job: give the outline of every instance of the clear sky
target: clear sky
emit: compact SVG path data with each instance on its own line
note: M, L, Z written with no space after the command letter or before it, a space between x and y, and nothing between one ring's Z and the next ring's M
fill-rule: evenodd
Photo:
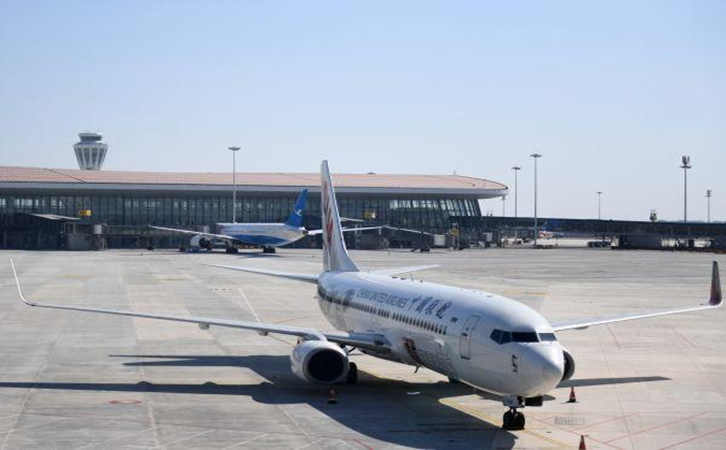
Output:
M544 153L539 166L540 216L593 217L597 215L597 190L603 191L603 218L646 219L652 207L662 219L682 219L683 177L679 157L689 154L694 168L689 171L689 219L706 220L705 189L713 189L712 219L726 221L726 1L449 1L87 1L0 1L0 165L77 168L71 147L81 130L102 131L111 147L104 167L109 170L226 171L231 167L230 145L241 145L238 171L317 171L320 159L329 158L333 172L459 173L513 184L512 165L521 165L519 189L520 215L532 215L532 151ZM501 214L501 200L483 201L483 210ZM506 202L508 216L514 211L512 195Z

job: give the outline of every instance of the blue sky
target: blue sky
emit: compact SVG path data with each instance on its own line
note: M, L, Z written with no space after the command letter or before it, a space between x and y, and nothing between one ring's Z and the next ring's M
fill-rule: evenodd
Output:
M597 211L596 191L603 191L603 218L646 219L652 207L665 219L682 218L682 173L679 156L689 153L694 167L689 173L689 219L706 219L705 189L713 189L712 219L726 221L726 1L585 2L269 1L196 2L174 1L1 1L0 12L0 164L71 168L77 167L71 148L80 130L101 130L111 147L105 166L107 170L224 171L230 168L229 144L242 146L238 171L317 171L320 159L329 158L333 172L458 173L513 183L512 165L520 165L520 215L532 215L532 151L541 152L539 212L541 216L594 217ZM483 209L501 213L501 200L483 202ZM507 202L507 215L514 211L511 197Z

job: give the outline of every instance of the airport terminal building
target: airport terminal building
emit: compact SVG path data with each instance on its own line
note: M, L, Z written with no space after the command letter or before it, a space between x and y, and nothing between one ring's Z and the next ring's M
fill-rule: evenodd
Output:
M84 170L0 166L0 248L26 248L35 237L20 234L30 228L48 229L47 222L76 228L86 226L108 236L110 247L133 247L134 237L149 236L148 224L214 232L216 223L232 221L232 201L233 181L231 173L185 173ZM494 181L457 175L396 175L368 173L364 174L333 174L342 217L373 223L402 227L443 234L450 228L449 217L457 216L477 217L481 215L479 200L507 195L507 186ZM308 188L311 194L305 212L305 227L316 228L320 226L320 175L316 173L237 173L237 222L282 222L288 216L301 189ZM180 238L167 237L155 245L175 246Z

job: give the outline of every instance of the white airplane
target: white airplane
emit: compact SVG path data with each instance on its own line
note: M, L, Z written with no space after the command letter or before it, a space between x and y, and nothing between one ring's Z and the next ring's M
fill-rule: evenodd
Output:
M182 234L192 235L188 245L195 249L203 248L211 251L214 241L220 241L226 243L226 253L238 253L235 245L240 243L252 245L261 246L264 253L275 253L275 248L287 245L297 241L308 235L316 235L321 234L323 230L307 230L302 227L302 215L308 196L308 189L303 189L299 195L294 208L287 220L283 223L218 223L219 234L149 225L150 228ZM360 231L381 228L379 227L361 227L357 228L347 228L342 231Z
M503 427L507 429L523 429L525 422L521 409L525 406L541 406L545 394L573 375L575 367L573 356L559 344L556 336L558 332L624 321L716 308L721 306L722 299L717 262L713 263L710 300L702 305L596 318L590 318L551 323L537 312L522 303L494 294L393 277L398 274L426 269L433 266L410 267L364 272L351 260L344 244L336 200L327 162L322 162L322 191L324 271L319 276L222 265L211 266L274 276L316 284L319 305L324 315L338 331L328 331L296 326L209 318L180 316L39 303L24 298L13 263L13 269L20 299L30 306L195 323L203 329L219 326L253 330L262 335L273 333L297 336L298 342L290 357L292 372L303 380L321 384L356 383L357 367L348 357L351 348L357 348L369 355L415 366L422 366L481 390L503 395L503 404L510 409L503 416Z

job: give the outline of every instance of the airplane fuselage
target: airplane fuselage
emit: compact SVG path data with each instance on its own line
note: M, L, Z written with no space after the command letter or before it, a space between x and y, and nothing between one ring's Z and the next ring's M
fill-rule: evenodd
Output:
M550 324L539 314L530 308L514 300L492 294L431 283L394 278L361 272L327 272L319 277L317 298L322 311L331 324L339 330L354 333L375 333L383 336L391 343L392 351L388 354L374 355L413 365L423 366L449 377L489 392L527 397L542 395L552 389L561 381L564 368L563 349L554 337ZM509 342L501 337L506 331Z
M305 235L304 229L296 227L283 223L218 223L219 233L230 236L243 243L247 244L271 247L277 247L287 245L303 238Z

